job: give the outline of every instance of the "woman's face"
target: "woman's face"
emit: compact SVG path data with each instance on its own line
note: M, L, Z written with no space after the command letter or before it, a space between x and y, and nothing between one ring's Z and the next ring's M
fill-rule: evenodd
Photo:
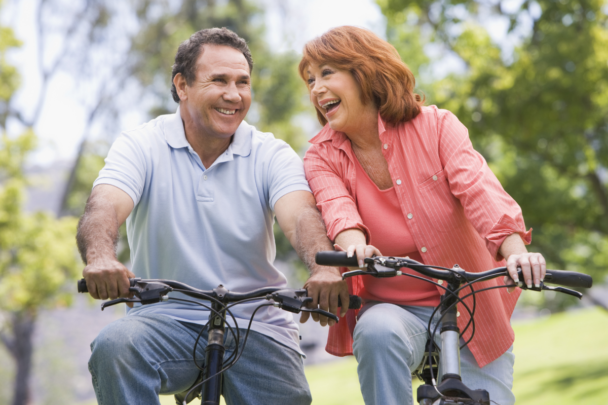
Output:
M313 64L308 67L308 85L311 102L324 116L333 130L343 132L348 135L357 132L365 121L378 115L372 103L366 104L362 103L361 89L350 72L335 68L329 64Z

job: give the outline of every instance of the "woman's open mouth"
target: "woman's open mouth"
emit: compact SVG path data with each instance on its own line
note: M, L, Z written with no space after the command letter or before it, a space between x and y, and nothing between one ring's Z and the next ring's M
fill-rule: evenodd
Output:
M323 104L321 107L326 110L326 113L329 114L335 110L337 109L341 102L341 100L339 99L333 99Z

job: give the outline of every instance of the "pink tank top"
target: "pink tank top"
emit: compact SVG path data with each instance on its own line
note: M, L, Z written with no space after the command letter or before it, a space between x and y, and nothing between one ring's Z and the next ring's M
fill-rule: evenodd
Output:
M367 174L356 158L357 186L356 194L358 210L364 224L370 230L371 244L379 249L384 256L394 256L403 257L407 256L422 263L422 258L417 249L408 227L399 203L394 187L384 190L380 190ZM439 304L440 296L436 286L430 283L406 276L385 279L363 276L364 289L361 294L362 298L368 301L379 301L392 303L400 305L421 306L435 306ZM418 273L408 269L401 270L422 277L424 277Z

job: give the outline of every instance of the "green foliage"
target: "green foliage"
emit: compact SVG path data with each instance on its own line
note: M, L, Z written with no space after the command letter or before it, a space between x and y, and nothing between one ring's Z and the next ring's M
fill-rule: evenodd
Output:
M38 309L66 305L70 302L71 293L63 290L67 281L75 279L80 271L75 251L74 235L76 228L76 219L72 217L57 219L51 214L42 212L26 213L22 210L26 182L21 171L24 157L35 144L34 132L28 131L19 137L11 139L4 135L0 144L0 157L8 157L4 159L0 158L0 177L4 179L0 184L0 310L15 312L27 311L35 313Z
M522 207L527 225L533 227L533 249L543 252L551 266L586 272L600 278L607 274L608 252L608 127L608 20L606 2L598 0L522 2L519 8L504 11L502 1L491 7L486 2L470 0L431 1L378 0L387 18L389 37L407 61L407 50L442 49L420 67L427 74L420 86L425 89L429 103L453 111L468 128L474 145L486 158L506 189ZM446 54L458 56L467 68L463 71L442 77L430 74L432 67L441 63ZM495 42L487 29L490 19L509 21L506 37L517 44L512 50L505 46L506 40Z
M15 38L13 31L7 27L0 27L0 126L4 127L8 112L8 103L14 93L20 84L20 79L16 68L6 62L6 52L12 48L19 47L22 43ZM2 1L0 1L0 8L2 5Z

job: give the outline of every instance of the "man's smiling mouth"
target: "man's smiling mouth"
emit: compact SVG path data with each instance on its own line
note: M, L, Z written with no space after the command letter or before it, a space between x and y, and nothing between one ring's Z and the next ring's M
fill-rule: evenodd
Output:
M216 112L217 111L225 115L233 115L235 114L237 110L232 110L220 108L216 108Z

